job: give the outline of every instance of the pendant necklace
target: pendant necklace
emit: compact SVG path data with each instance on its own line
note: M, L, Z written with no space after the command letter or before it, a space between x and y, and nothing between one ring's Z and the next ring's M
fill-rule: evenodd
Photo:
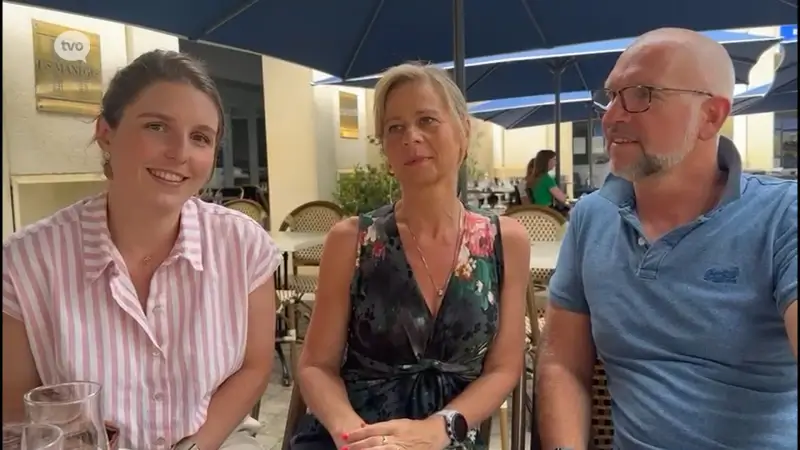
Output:
M450 273L442 286L438 287L435 281L427 261L422 251L417 238L415 234L410 227L406 226L414 242L415 246L428 277L435 290L437 300L441 299L444 295L456 266L463 233L464 208L460 206L459 211L459 222L456 244L453 255Z

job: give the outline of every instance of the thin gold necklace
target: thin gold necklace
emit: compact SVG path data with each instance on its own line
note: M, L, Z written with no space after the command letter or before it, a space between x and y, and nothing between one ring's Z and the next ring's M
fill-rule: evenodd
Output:
M435 291L437 297L436 300L439 300L443 297L456 266L462 237L464 213L463 207L459 207L458 233L452 261L451 268L445 281L441 287L438 287L435 281L426 259L420 246L417 238L411 227L406 224L406 226L411 236L424 267L427 275Z

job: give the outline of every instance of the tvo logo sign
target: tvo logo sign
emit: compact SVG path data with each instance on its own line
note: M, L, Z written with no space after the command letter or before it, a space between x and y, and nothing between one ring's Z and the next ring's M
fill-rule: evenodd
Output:
M86 58L90 50L90 42L88 36L81 32L74 30L68 30L58 35L54 41L54 52L62 59L66 61L79 61L86 62Z

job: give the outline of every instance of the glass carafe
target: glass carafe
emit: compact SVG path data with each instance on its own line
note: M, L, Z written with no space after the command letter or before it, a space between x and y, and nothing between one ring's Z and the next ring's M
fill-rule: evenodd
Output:
M64 441L64 450L109 450L109 444L104 422L102 408L101 384L90 382L72 382L55 385L43 386L32 390L25 395L24 399L27 417L33 423L54 425L62 429Z
M63 450L63 433L60 428L52 425L42 424L13 424L3 425L3 450Z

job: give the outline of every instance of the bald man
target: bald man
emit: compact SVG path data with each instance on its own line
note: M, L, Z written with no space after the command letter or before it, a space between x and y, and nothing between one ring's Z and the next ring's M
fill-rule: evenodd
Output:
M607 108L603 124L612 171L601 190L582 199L574 209L550 286L550 299L536 372L538 425L544 450L559 448L586 449L590 442L590 385L596 356L605 364L612 401L615 450L797 450L797 182L743 174L739 153L732 143L718 134L731 109L735 72L730 58L722 46L693 31L664 28L642 36L620 56L603 90Z

